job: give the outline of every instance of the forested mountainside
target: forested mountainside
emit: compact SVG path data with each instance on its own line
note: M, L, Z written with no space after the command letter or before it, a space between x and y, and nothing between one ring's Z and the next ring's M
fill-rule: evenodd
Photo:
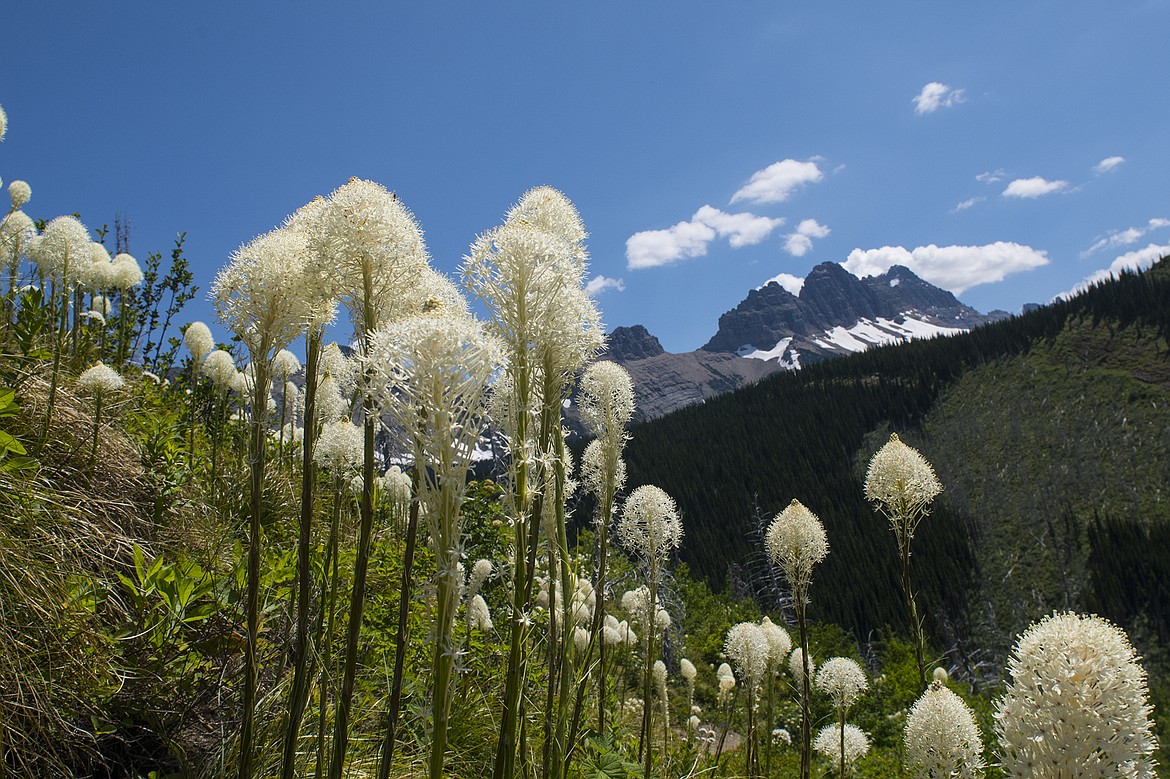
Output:
M688 531L680 557L717 587L727 581L766 600L776 596L759 529L795 497L821 515L832 551L814 580L811 615L850 627L862 638L904 622L893 534L863 497L864 470L871 454L895 431L932 461L946 490L914 539L914 582L933 641L975 672L986 656L966 651L972 645L1001 656L1016 631L1055 607L1094 610L1121 622L1147 651L1170 642L1170 288L1170 260L1164 258L1150 270L1097 284L1082 295L955 336L888 346L767 378L758 384L634 427L628 451L629 484L658 483L678 499Z

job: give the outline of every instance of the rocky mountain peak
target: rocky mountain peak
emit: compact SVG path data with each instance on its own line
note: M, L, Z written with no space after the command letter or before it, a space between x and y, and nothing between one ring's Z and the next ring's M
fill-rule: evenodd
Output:
M660 341L642 325L637 324L629 327L616 327L607 338L607 346L606 357L617 362L629 362L648 358L665 353Z

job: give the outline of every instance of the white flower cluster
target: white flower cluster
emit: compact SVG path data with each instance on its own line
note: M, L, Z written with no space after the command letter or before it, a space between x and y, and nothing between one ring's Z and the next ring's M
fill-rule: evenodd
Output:
M602 630L602 638L607 646L619 646L634 647L637 643L637 636L626 620L619 621L613 614L605 614Z
M1007 666L1011 679L995 713L1003 769L1008 776L1039 779L1115 777L1122 776L1140 779L1156 776L1152 755L1157 746L1150 714L1146 674L1124 632L1105 618L1058 612L1031 626L1019 639Z
M791 637L786 629L773 623L766 615L761 621L760 628L767 642L768 648L768 673L774 675L779 671L791 651L792 645Z
M730 628L725 641L724 652L735 665L750 694L755 695L761 683L766 678L770 655L770 648L767 637L759 625L752 622L741 622Z
M492 630L493 625L489 609L482 595L474 594L470 600L467 607L466 617L468 625L471 629L486 632Z
M841 762L842 748L842 728L840 722L821 728L813 743L814 749L829 758L835 766ZM870 746L870 740L868 734L856 726L847 723L844 727L844 761L847 769L859 759L869 752Z
M318 437L312 457L318 465L329 470L338 476L348 471L356 471L363 462L364 442L362 429L348 420L340 420L324 425Z
M792 652L788 660L788 667L791 674L798 689L803 684L804 674L804 660L803 651L800 647L796 647ZM807 663L810 680L815 679L816 669L816 664L813 657L810 654Z
M889 441L874 455L869 464L865 484L866 498L876 504L887 517L902 543L912 537L917 522L937 495L942 492L942 485L938 480L931 465L918 451L902 442L896 434L891 434Z
M15 269L34 243L37 236L35 225L32 219L21 210L13 210L0 221L0 265L11 270Z
M846 710L856 702L862 692L868 689L868 681L864 671L856 661L842 657L834 657L826 661L817 673L815 680L816 687L830 697L838 710Z
M234 390L237 386L237 378L238 372L231 354L225 350L217 349L207 354L201 366L201 373L205 376L221 391Z
M697 677L697 670L693 663L688 658L682 658L680 661L680 674L688 684L693 685Z
M717 700L720 705L726 704L735 688L736 683L733 671L728 663L721 663L717 670L716 675L718 683L718 693Z
M186 347L197 364L215 347L215 342L209 327L201 321L194 321L187 326L183 334Z
M632 381L626 369L612 361L600 361L589 366L581 377L578 404L581 419L597 439L624 441L627 436L625 430L634 412L635 402Z
M99 396L121 389L124 385L124 379L112 368L99 361L81 374L78 380L78 387L83 391Z
M650 485L644 485L634 490L626 500L617 525L619 536L624 546L632 552L646 558L663 559L680 544L683 533L682 525L673 499L660 488Z
M31 198L31 187L26 181L20 180L14 180L9 185L8 190L12 205L12 209L19 209L28 203Z
M982 740L972 711L960 697L936 679L910 710L904 732L907 766L918 779L976 779L983 776L984 765Z
M773 521L765 535L765 545L774 564L782 568L796 599L807 604L807 593L811 583L813 567L827 556L829 549L823 525L818 516L794 499Z

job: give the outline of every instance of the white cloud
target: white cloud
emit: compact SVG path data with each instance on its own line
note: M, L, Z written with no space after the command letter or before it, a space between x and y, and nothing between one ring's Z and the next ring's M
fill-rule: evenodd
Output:
M930 82L924 86L920 92L913 100L915 104L915 114L922 115L931 113L941 108L948 108L961 103L965 101L964 90L953 88L940 82Z
M1114 231L1104 238L1099 240L1079 255L1082 259L1104 248L1117 248L1135 243L1151 231L1170 226L1170 219L1162 218L1150 218L1145 226L1132 227L1119 231Z
M1000 281L1009 274L1032 269L1048 263L1047 252L1007 241L980 246L943 246L930 245L909 250L902 247L885 247L870 250L854 249L843 264L845 268L859 277L879 275L895 264L907 267L926 281L959 294L974 286Z
M586 285L585 290L588 295L595 297L604 292L611 290L615 290L619 292L625 292L625 287L624 280L619 278L617 279L606 277L602 275L597 275L590 280Z
M1124 157L1120 156L1110 156L1100 161L1093 169L1097 174L1101 174L1109 172L1117 168L1126 161Z
M787 199L796 188L806 184L820 182L824 176L815 159L803 162L791 159L784 159L756 172L751 177L748 183L735 192L731 199L732 204L744 199L757 204L781 202Z
M952 212L959 212L970 208L985 199L984 197L972 197L957 204L952 210Z
M775 282L794 295L799 295L804 283L804 279L794 275L786 273L781 273L766 281L762 286L766 286L770 283Z
M1055 296L1053 300L1071 297L1084 291L1095 283L1118 275L1124 271L1137 271L1147 268L1160 258L1170 254L1170 245L1161 245L1151 244L1144 248L1129 252L1117 257L1108 268L1097 271L1084 279L1072 289Z
M1032 178L1012 180L1001 195L1005 197L1026 198L1035 198L1068 188L1068 181L1060 180L1050 181L1040 177L1032 177Z
M996 183L1002 180L1005 175L1005 171L1002 169L998 169L994 171L986 171L976 176L976 180L984 184Z
M796 231L785 236L785 250L790 254L797 257L803 257L812 247L812 239L824 238L830 234L830 228L820 224L814 219L804 219L799 224Z
M768 237L775 228L783 224L784 219L757 216L747 212L730 214L708 205L703 205L691 219L714 229L720 237L729 237L730 247L734 248L758 244Z
M783 219L758 216L748 213L730 214L704 204L689 221L680 222L669 228L658 230L641 231L628 238L626 245L627 267L631 269L647 268L668 264L682 259L706 256L709 244L717 237L727 237L732 248L758 244L768 237L775 228L783 224Z

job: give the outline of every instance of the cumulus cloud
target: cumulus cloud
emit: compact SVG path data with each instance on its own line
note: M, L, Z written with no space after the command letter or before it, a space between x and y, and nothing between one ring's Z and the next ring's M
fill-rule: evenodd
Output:
M1047 252L1007 241L979 246L942 246L930 245L909 250L903 247L885 247L869 250L853 249L843 266L858 277L880 275L895 264L905 266L925 280L957 294L977 285L1000 281L1010 274L1035 268L1048 263Z
M1066 189L1069 185L1067 181L1061 180L1047 180L1042 177L1032 177L1032 178L1012 180L1002 194L1003 197L1027 198L1035 198Z
M1121 156L1110 156L1100 161L1093 169L1095 173L1100 174L1106 173L1115 169L1125 162L1125 158Z
M830 229L813 219L803 219L795 231L785 236L784 250L794 256L799 257L804 256L812 247L812 239L818 239L826 237L830 233Z
M815 159L802 162L792 159L784 159L754 173L746 184L734 193L731 199L732 203L744 200L759 204L781 202L787 200L794 190L801 186L822 181L824 174L819 168Z
M768 237L775 228L783 224L784 219L759 216L748 213L730 214L705 204L688 220L660 230L641 231L628 238L626 244L627 268L634 269L659 266L685 259L707 255L709 243L717 237L727 238L732 249L758 244Z
M767 286L767 284L774 282L794 295L799 295L804 283L804 279L794 275L786 273L781 273L764 282L763 286Z
M1162 218L1150 218L1146 225L1127 228L1126 230L1112 231L1105 237L1099 240L1079 255L1082 259L1104 248L1117 248L1135 243L1151 231L1170 226L1170 219Z
M915 113L921 115L932 113L941 108L948 108L965 101L964 90L953 88L941 82L930 82L924 86L920 92L913 100L915 104Z
M962 211L972 207L986 198L980 197L972 197L957 204L951 211L956 212Z
M619 292L625 292L624 280L619 278L616 279L607 277L603 275L596 275L586 285L585 290L588 295L595 297L600 294L607 291L612 290Z
M1146 269L1159 259L1170 254L1170 244L1164 245L1150 244L1145 248L1132 251L1117 257L1108 268L1102 269L1088 276L1072 289L1055 296L1053 300L1066 299L1084 291L1097 282L1116 276L1125 271L1138 271Z

